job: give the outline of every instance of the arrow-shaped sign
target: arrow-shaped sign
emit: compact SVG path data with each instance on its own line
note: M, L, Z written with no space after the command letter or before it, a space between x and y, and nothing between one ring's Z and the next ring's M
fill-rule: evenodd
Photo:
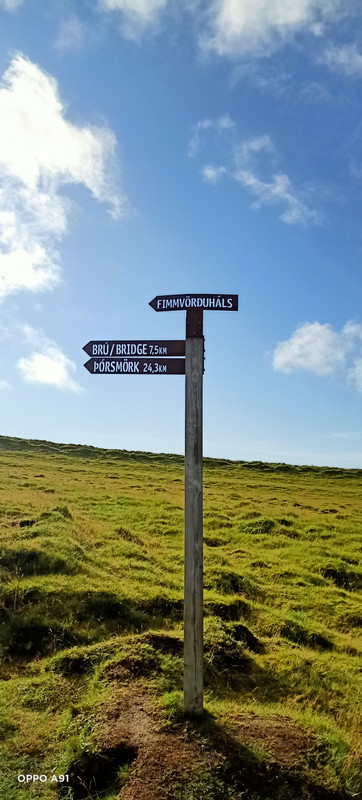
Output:
M108 357L102 358L90 358L84 365L87 370L93 374L122 374L145 375L185 374L185 358L126 358L120 357L112 358Z
M238 295L226 294L176 294L178 295L157 296L148 304L156 311L163 311L186 310L196 308L206 310L238 311Z
M108 340L92 340L85 345L83 349L89 356L98 357L123 357L132 356L153 357L166 356L185 356L185 340L179 340L163 341L153 340L149 341L121 340L112 341Z

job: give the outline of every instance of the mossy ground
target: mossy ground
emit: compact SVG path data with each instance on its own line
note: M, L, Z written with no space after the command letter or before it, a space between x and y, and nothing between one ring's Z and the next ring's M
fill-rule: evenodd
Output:
M181 753L184 739L204 756L179 771L175 760L156 797L180 800L279 800L362 796L361 765L362 493L362 471L204 460L205 649L205 721L196 726L184 720L182 712L183 511L183 459L178 456L133 453L0 437L0 643L2 654L0 678L1 799L54 798L59 788L55 782L23 786L17 782L18 773L83 774L85 765L99 777L97 785L86 784L86 797L130 798L142 765L134 740L126 753L124 740L101 746L100 721L109 710L120 687L149 698L158 710L155 723ZM81 797L83 793L74 779L69 797ZM149 751L143 763L154 764Z

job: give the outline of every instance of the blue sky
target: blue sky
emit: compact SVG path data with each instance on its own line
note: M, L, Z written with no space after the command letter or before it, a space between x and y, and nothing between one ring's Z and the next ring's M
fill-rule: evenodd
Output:
M156 314L147 304L155 295L184 292L238 293L239 313L205 313L206 363L204 386L204 451L206 456L350 467L362 465L362 212L362 9L356 0L97 0L47 2L43 0L0 0L0 384L1 434L119 448L182 453L184 446L184 377L97 376L85 371L82 346L92 339L179 339L185 336L185 313Z

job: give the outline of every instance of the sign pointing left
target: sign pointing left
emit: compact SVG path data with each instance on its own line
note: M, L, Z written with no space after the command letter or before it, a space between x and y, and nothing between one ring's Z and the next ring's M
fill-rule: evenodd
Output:
M151 340L146 341L144 340L118 340L114 341L104 340L92 340L85 345L83 349L89 356L96 357L141 356L145 357L164 356L185 356L185 340L169 340L165 341Z
M83 366L92 374L141 374L146 375L185 374L185 358L138 358L108 357L100 358L90 358Z

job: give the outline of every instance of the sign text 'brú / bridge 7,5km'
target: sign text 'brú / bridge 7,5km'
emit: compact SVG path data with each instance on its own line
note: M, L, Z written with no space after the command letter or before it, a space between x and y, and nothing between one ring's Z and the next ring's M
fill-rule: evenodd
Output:
M168 340L164 341L152 340L148 341L142 340L117 340L113 341L105 340L95 340L87 343L82 349L91 357L98 357L102 356L109 357L144 356L142 357L171 356L185 356L185 340Z

